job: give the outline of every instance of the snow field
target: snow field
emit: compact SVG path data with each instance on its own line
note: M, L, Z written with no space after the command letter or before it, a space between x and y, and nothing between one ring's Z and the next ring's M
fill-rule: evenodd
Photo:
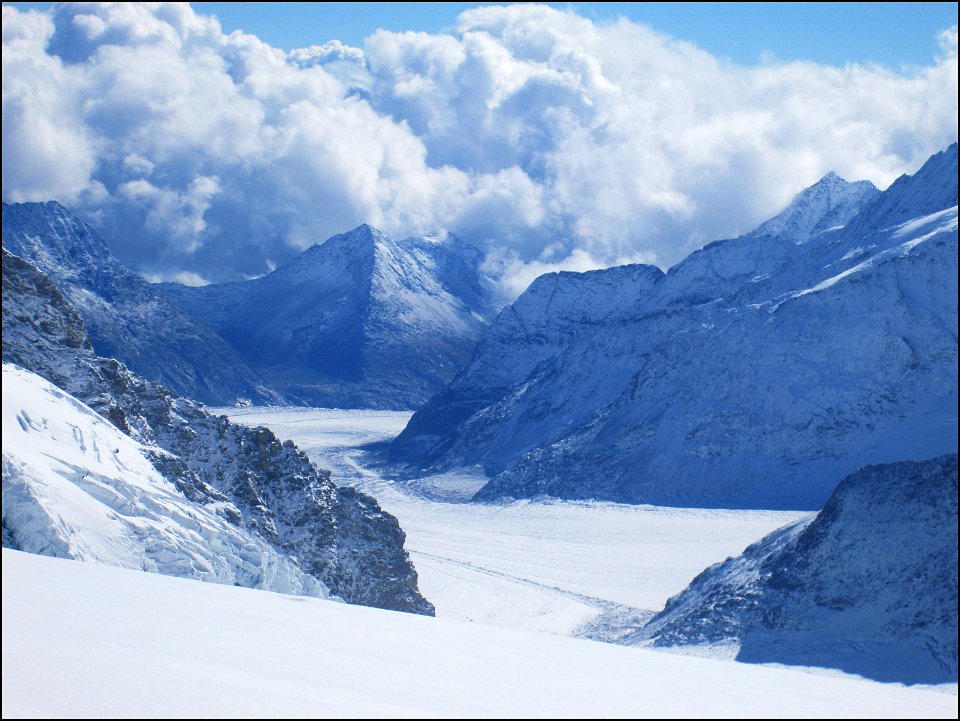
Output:
M3 550L3 716L132 718L147 717L623 717L627 718L802 717L948 718L957 716L957 696L919 689L685 656L346 605L307 597L294 597Z

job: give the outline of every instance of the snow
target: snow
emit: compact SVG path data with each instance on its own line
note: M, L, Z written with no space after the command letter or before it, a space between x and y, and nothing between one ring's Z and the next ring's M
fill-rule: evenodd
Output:
M921 244L949 233L956 233L958 229L958 206L954 207L910 221L899 226L890 234L891 238L898 240L910 238L900 244L876 254L864 261L820 282L811 288L798 291L790 295L783 301L772 306L771 312L776 310L787 301L830 288L838 282L850 276L871 268L878 264L908 253ZM865 249L858 247L844 255L841 260L853 258Z
M854 216L864 204L876 198L881 193L868 181L848 182L831 172L815 184L797 194L788 207L778 215L759 226L751 235L784 237L796 243L804 243L816 234L829 232L841 228Z
M2 707L3 717L421 717L831 717L956 718L957 696L925 689L880 684L851 677L828 677L784 669L732 663L475 625L168 577L3 550Z
M741 552L748 545L777 528L808 515L791 512L667 508L595 502L520 501L493 505L461 503L486 481L481 473L451 473L417 480L412 488L389 481L367 466L369 458L359 446L390 439L406 425L410 412L250 407L214 409L243 424L267 426L281 438L290 438L319 465L332 469L335 483L353 485L377 498L384 509L396 516L407 535L406 547L418 571L421 591L435 605L438 617L555 633L613 639L660 609L669 597L679 592L705 567Z
M420 404L444 386L468 360L480 333L502 304L496 289L480 268L481 252L448 236L445 241L410 238L398 243L366 224L313 246L273 272L254 280L192 288L172 284L161 286L161 292L228 341L247 362L295 402L371 408L401 408Z
M677 506L817 510L844 477L866 464L925 459L956 451L957 357L957 148L933 157L913 178L903 178L882 194L867 184L849 184L832 174L800 194L785 212L746 236L709 243L663 274L634 266L543 276L501 313L480 340L469 364L446 389L419 409L387 452L410 476L481 465L490 480L474 498L485 501L544 496Z
M144 453L162 451L146 448L121 432L89 408L40 377L7 362L3 366L3 520L5 540L9 532L20 550L163 574L186 576L216 583L237 584L295 594L328 595L324 586L266 543L226 521L213 508L191 502L155 469Z

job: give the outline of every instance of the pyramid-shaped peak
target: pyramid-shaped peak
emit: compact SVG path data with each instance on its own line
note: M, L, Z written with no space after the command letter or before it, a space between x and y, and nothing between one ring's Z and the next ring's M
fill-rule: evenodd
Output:
M787 237L795 242L804 242L819 233L832 228L844 225L857 215L861 208L879 195L880 191L868 180L850 182L831 171L817 182L798 193L784 211L760 226L750 235Z
M349 231L335 235L314 246L311 250L323 248L325 254L333 252L351 254L370 252L379 245L392 243L391 239L378 229L368 224L364 223Z
M379 241L386 241L390 239L381 231L368 223L364 223L347 232L334 237L334 238L344 236L350 237L356 239L369 239Z
M319 276L331 275L353 279L349 282L362 283L369 278L375 267L386 259L395 256L396 244L378 229L368 224L362 224L353 229L333 236L312 246L264 278L282 279L284 283L314 282Z
M795 196L794 201L824 190L833 190L838 189L842 192L854 191L855 189L876 188L869 180L849 181L840 176L834 171L830 171L814 184L803 190Z

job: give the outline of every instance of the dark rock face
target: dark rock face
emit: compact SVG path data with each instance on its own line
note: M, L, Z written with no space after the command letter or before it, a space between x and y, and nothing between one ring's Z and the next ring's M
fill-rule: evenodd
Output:
M222 339L167 300L152 285L128 270L115 258L97 233L58 202L3 204L3 247L34 265L52 280L83 320L99 356L117 358L139 375L162 384L177 394L209 403L230 404L241 398L260 403L278 402L281 398Z
M27 262L3 250L3 359L39 374L91 407L128 435L157 449L151 460L190 500L219 509L230 521L250 531L295 559L303 571L325 582L332 592L348 602L431 615L434 607L419 594L416 573L403 547L405 537L395 518L380 509L375 500L356 491L336 487L327 471L318 469L290 442L282 443L266 428L248 429L207 413L202 407L130 372L120 362L95 355L81 318L51 280Z
M273 386L292 397L319 407L415 408L443 387L469 359L480 333L500 308L500 298L492 282L480 271L481 253L451 236L443 238L410 238L396 242L366 224L312 247L287 264L260 279L195 288L165 283L159 289L172 301L220 335Z
M774 532L739 555L706 570L631 639L636 643L670 646L738 643L738 660L833 667L880 680L913 683L956 682L958 670L958 549L957 545L958 479L957 454L922 462L905 462L867 467L843 479L822 511L813 519Z

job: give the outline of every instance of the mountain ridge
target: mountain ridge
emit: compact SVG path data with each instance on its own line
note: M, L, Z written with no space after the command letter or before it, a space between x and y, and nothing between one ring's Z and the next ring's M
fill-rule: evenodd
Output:
M141 375L164 384L180 394L205 402L226 405L241 399L261 403L276 403L282 400L221 338L164 298L151 284L127 269L114 257L103 240L95 230L58 202L50 201L45 203L3 204L3 247L34 264L49 276L81 314L99 355L120 359Z
M737 660L756 663L779 663L831 667L883 681L910 683L957 682L957 454L952 454L925 461L866 466L842 480L817 516L783 528L752 544L740 555L706 569L626 642L659 647L737 646Z
M118 361L97 356L81 319L55 284L38 269L3 248L3 359L40 375L99 414L134 441L147 448L147 460L187 501L198 505L272 548L274 554L292 558L301 572L316 579L347 602L432 615L433 607L419 592L416 572L403 546L405 536L396 519L383 511L372 497L333 483L329 472L316 467L290 441L282 442L266 428L250 429L230 422L225 416L213 416L192 400L175 396L160 385L133 374ZM31 473L9 474L4 447L4 539L10 546L34 548L64 532L55 522L38 528L33 513L17 515L19 506L7 502L7 490L17 478L30 480Z
M820 185L845 192L803 191L773 226L789 229L780 236L758 231L710 244L687 257L622 306L598 292L581 313L604 319L598 324L571 324L549 345L527 350L527 325L558 323L564 313L534 301L541 288L535 282L485 333L469 366L442 392L416 413L386 454L410 476L481 464L490 478L476 500L545 495L656 504L815 509L826 500L835 483L864 463L923 458L956 450L956 206L925 213L937 199L922 202L911 220L869 231L857 218L911 188L951 181L955 199L955 145L929 161L915 176L884 192L827 175ZM611 269L581 276L575 283L609 287L605 296L616 299L623 271ZM819 210L800 224L788 222L810 197ZM519 323L515 317L536 306L538 317ZM557 275L551 283L571 283L573 276Z

